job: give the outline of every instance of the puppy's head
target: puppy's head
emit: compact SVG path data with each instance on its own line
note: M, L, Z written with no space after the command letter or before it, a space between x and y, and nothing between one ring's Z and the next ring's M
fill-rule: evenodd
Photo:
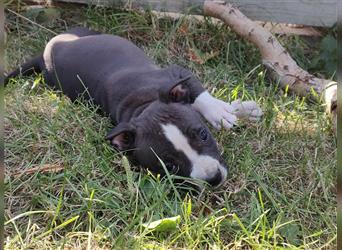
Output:
M164 174L163 168L157 156L164 162L166 167L170 173L182 176L203 180L214 186L223 183L227 176L227 168L218 150L216 142L209 130L197 112L192 109L190 105L171 102L167 103L157 100L146 108L140 116L131 120L129 123L121 123L108 134L107 138L115 148L121 151L126 151L129 157L143 167L147 168L156 173Z

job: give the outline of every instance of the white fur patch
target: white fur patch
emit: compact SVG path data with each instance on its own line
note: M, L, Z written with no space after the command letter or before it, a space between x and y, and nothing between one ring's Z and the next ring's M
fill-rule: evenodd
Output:
M161 126L165 135L168 140L172 143L176 150L183 152L192 164L192 170L190 176L192 178L204 180L207 180L214 177L219 170L222 175L222 183L226 179L227 175L227 169L221 165L218 160L215 159L210 156L204 155L199 155L191 146L188 142L187 138L178 127L172 124L165 124L161 125Z
M197 97L192 105L193 108L202 114L203 117L213 126L217 129L221 129L223 125L223 127L227 129L231 128L235 123L236 125L237 118L231 105L225 102L215 98L205 91Z
M52 53L52 49L55 44L57 43L64 42L68 42L76 40L79 38L77 35L71 34L61 34L57 36L56 36L53 38L46 44L45 49L43 55L45 65L46 69L52 71L54 68L54 62L52 61L52 57L49 55Z
M262 110L261 109L258 104L254 101L242 101L238 99L238 100L232 102L231 105L235 112L236 116L240 119L247 119L251 121L255 121L259 119L263 114Z
M247 119L251 121L255 121L259 120L263 113L261 109L256 102L252 101L244 101L238 100L234 101L230 104L215 98L205 91L197 97L192 105L193 108L202 114L203 117L212 125L217 129L221 129L223 125L223 127L227 129L231 128L237 122L237 118L242 119Z

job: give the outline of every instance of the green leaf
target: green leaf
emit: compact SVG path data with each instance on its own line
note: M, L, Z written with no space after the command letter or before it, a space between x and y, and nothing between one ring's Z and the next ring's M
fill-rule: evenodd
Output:
M49 23L54 21L59 18L60 18L60 14L61 15L59 10L55 8L33 8L26 10L24 14L27 18L32 19L40 23Z
M288 241L288 243L295 245L299 245L300 243L300 237L301 233L300 228L297 224L290 223L292 224L287 224L281 228L279 230L280 234Z
M337 41L333 36L329 35L328 35L324 37L321 42L321 50L330 52L334 52L337 48Z
M310 64L311 69L312 68L316 68L319 67L321 62L320 57L316 56L318 57L313 58Z
M331 75L332 75L336 72L337 68L337 64L336 61L330 60L328 61L326 61L325 64L325 70Z
M166 218L151 222L142 224L143 227L148 229L149 230L155 231L158 232L171 231L176 229L178 224L180 223L180 217L178 214L178 216Z

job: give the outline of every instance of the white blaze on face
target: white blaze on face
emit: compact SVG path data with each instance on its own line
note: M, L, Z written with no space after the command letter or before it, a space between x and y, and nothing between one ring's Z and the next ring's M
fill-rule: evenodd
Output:
M227 172L226 168L219 163L219 161L210 156L206 155L199 155L191 146L188 142L187 138L178 127L172 124L165 124L161 125L161 126L166 137L173 145L175 148L177 150L184 153L191 163L192 165L192 170L189 177L197 179L206 180L213 178L216 175L219 170L222 176L222 181L226 180Z

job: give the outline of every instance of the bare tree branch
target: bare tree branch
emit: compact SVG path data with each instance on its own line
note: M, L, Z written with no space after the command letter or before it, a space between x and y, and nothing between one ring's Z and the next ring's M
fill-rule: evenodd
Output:
M221 20L230 27L238 34L253 43L259 48L262 58L262 62L269 71L272 77L277 80L282 87L290 90L301 96L312 96L324 101L326 105L327 111L332 116L332 120L335 130L336 128L337 102L337 83L330 80L318 78L310 74L306 71L299 67L286 50L269 31L251 20L230 4L223 1L216 1L206 0L203 6L203 10L205 15L217 18Z

